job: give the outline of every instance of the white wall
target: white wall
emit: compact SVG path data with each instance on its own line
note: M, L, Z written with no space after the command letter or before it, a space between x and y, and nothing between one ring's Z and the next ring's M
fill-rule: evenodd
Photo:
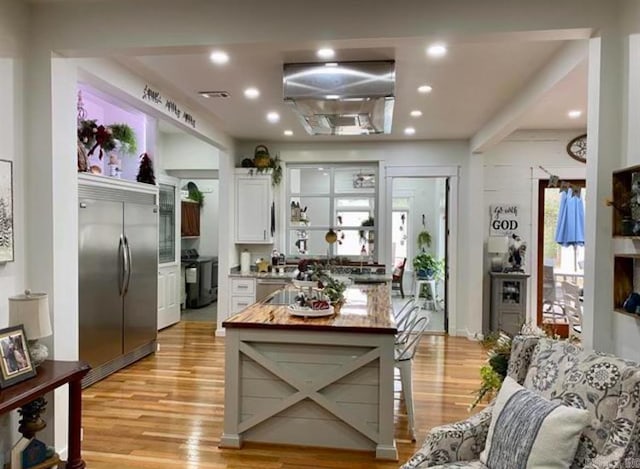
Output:
M0 126L0 159L13 161L13 169L14 262L4 264L0 264L0 328L8 326L8 297L25 290L25 232L26 228L25 215L25 191L24 104L24 89L23 85L25 72L24 57L26 38L27 7L25 3L18 0L0 2L0 104L4 117ZM0 467L5 461L5 455L17 438L18 419L16 414L0 416Z
M570 131L520 131L514 133L482 155L476 156L482 159L484 166L484 183L483 210L480 217L483 225L483 237L485 244L489 234L489 222L490 206L494 204L517 204L520 209L521 226L518 233L527 244L524 270L531 275L528 285L529 296L528 321L534 323L536 318L537 284L537 227L538 181L549 177L539 166L564 179L584 179L586 175L586 165L570 158L566 151L566 145L574 137L585 132L583 128ZM483 315L485 331L488 327L490 301L489 256L485 249L484 264L484 300Z
M220 151L213 146L193 136L182 133L165 133L163 139L163 157L162 166L165 171L170 170L219 170L219 165Z

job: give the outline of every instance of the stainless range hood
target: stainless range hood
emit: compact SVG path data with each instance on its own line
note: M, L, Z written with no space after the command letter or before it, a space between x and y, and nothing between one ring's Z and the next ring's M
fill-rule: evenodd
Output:
M294 107L308 133L314 135L362 135L390 133L394 102L395 76L395 61L368 61L362 62L284 64L284 100Z

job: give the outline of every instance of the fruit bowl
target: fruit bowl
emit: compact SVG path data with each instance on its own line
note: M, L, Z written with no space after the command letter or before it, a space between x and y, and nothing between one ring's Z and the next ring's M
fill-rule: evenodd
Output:
M333 306L329 305L328 308L320 309L314 309L310 307L306 306L303 307L293 304L288 305L288 313L293 316L306 317L321 317L330 316L334 314L334 310Z

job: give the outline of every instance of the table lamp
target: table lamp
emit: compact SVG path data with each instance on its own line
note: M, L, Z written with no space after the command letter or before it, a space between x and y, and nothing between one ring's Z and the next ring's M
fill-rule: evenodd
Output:
M9 298L9 321L10 325L18 325L22 324L24 328L32 363L36 367L48 358L48 348L38 340L52 334L51 321L50 323L48 297L46 293L33 293L29 290L25 290L24 294L17 295Z
M487 252L494 255L491 258L491 272L503 272L504 254L508 252L508 247L509 241L507 236L489 236L487 244Z

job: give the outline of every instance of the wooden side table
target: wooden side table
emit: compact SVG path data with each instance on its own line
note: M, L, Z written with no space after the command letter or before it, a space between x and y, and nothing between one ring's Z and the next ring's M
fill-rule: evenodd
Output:
M47 360L38 367L36 376L13 386L0 390L0 415L26 405L49 392L69 383L69 401L68 461L64 467L68 469L84 469L86 465L81 456L81 381L91 368L85 362Z

